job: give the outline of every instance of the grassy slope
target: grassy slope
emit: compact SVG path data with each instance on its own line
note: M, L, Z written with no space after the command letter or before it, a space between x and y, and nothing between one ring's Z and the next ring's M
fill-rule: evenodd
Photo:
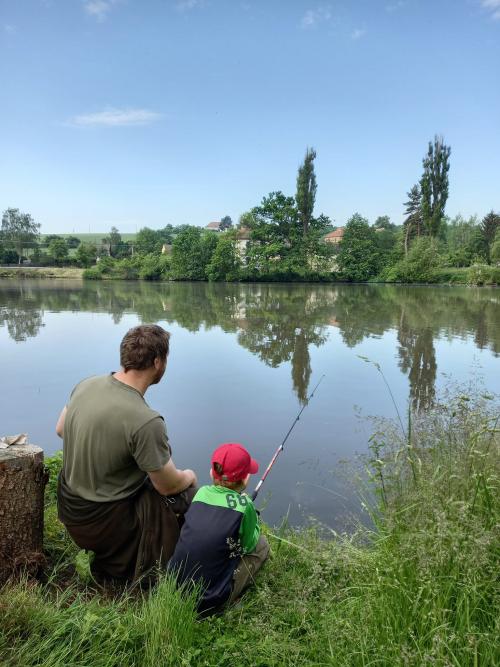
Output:
M46 535L51 579L46 585L27 583L7 586L0 594L0 663L6 666L23 665L117 667L201 666L376 665L499 665L498 525L500 518L500 475L498 407L485 398L473 401L461 396L449 400L424 419L415 421L405 438L392 423L380 423L371 441L372 457L369 468L380 499L375 531L323 541L313 531L268 533L273 549L272 557L258 578L256 587L244 596L240 605L218 618L197 622L191 601L175 591L170 580L163 579L154 593L141 599L123 597L113 601L83 586L71 569L77 552L55 517L54 476L61 462L57 457L51 460L52 476L48 495Z
M83 242L100 244L103 238L109 236L109 232L99 232L95 233L62 233L56 234L62 238L75 237L79 239ZM120 233L121 237L124 242L135 240L137 234L133 233ZM42 242L44 238L48 235L42 235Z
M20 267L16 267L0 268L0 278L64 278L77 279L83 277L83 269L76 267L30 267Z

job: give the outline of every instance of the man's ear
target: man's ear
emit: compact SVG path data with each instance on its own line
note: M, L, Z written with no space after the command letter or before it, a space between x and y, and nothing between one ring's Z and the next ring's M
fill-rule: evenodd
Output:
M211 467L209 473L212 480L213 480L213 471Z

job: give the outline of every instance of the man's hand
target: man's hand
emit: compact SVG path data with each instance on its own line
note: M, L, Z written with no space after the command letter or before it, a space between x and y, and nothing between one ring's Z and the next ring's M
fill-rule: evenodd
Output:
M181 470L177 469L171 458L160 470L147 472L155 489L162 495L174 495L188 488L197 484L197 477L193 470L189 469Z

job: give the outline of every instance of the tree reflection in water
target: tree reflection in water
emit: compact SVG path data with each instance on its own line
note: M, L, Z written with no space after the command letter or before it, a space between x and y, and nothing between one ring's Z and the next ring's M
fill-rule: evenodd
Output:
M217 327L237 335L238 343L272 368L290 362L294 390L300 402L305 402L312 371L310 353L311 346L320 347L326 343L332 325L336 326L345 344L352 348L368 337L380 337L389 330L397 330L399 366L409 379L412 405L416 409L425 409L434 401L437 367L434 339L443 336L464 338L471 335L479 349L489 347L496 357L500 352L499 292L492 289L446 288L364 285L237 284L113 282L66 282L0 281L0 326L6 326L9 336L19 343L37 335L43 325L44 311L59 312L108 312L117 325L125 313L136 313L141 322L172 321L192 332Z

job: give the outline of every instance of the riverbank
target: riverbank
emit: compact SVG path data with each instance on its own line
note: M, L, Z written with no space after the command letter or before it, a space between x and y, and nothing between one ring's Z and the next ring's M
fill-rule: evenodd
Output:
M52 278L65 279L82 279L83 275L84 269L76 267L32 267L24 266L14 267L11 266L7 267L0 267L0 278L27 278L48 279Z
M499 661L498 525L500 520L500 446L497 403L484 394L476 399L462 395L449 397L427 415L409 420L403 435L400 423L377 421L371 441L371 457L366 463L378 506L372 513L374 529L360 529L353 535L322 537L316 530L267 530L273 555L257 579L257 586L243 597L240 605L213 619L197 622L192 603L173 590L171 580L163 579L152 594L109 597L84 584L75 569L78 554L55 517L55 479L61 457L50 459L51 477L47 492L46 531L47 566L45 583L26 582L8 585L0 592L0 662L7 667L90 665L97 667L217 666L360 665L496 665Z
M86 269L75 267L42 267L16 266L0 267L0 278L49 278L72 279L105 280L117 281L124 280L140 280L164 282L169 282L173 279L168 275L168 264L164 262L153 262L154 266L141 267L139 263L135 263L128 260L112 260L106 257L106 260L90 268ZM454 268L438 268L433 271L432 278L424 282L403 283L418 285L453 285L496 286L500 284L500 267L485 265L475 265L470 267ZM302 278L292 277L285 278L264 276L262 282L331 283L346 283L335 274L312 276ZM386 284L401 284L401 283L374 278L367 283ZM254 276L250 279L232 282L259 282L259 278Z

